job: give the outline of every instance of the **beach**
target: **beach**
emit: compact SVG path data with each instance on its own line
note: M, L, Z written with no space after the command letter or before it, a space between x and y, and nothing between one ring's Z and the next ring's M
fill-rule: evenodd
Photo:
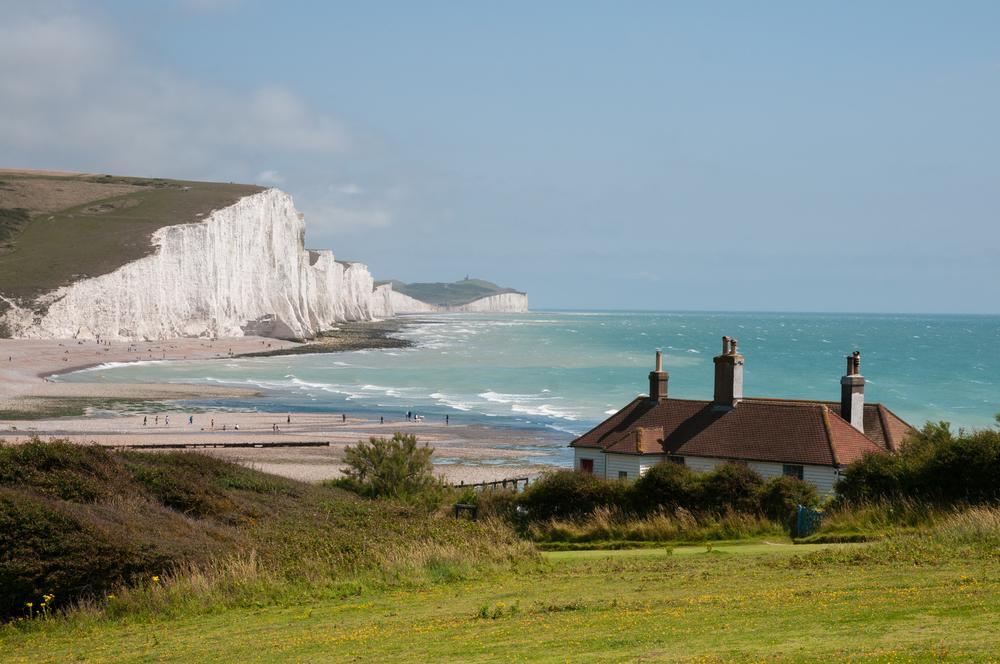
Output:
M0 340L0 440L16 444L36 438L127 448L137 446L156 452L156 445L172 451L182 446L268 472L304 481L319 481L342 477L344 447L372 437L391 436L397 431L418 436L418 440L435 448L436 471L448 483L469 483L535 476L550 466L531 460L543 454L530 449L535 440L530 431L434 421L338 412L316 413L266 413L200 408L175 408L171 402L195 399L253 399L259 390L228 386L158 383L52 382L53 375L111 363L219 359L278 351L302 352L304 344L256 337L213 339L185 339L141 343L57 340ZM354 336L351 343L355 348L360 342ZM125 405L128 412L116 414Z

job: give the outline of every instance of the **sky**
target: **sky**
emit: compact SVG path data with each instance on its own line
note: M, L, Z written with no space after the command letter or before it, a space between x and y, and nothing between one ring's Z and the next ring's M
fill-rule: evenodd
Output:
M288 190L306 216L308 245L368 264L377 278L445 282L471 275L528 291L532 308L781 311L1000 313L1000 2L500 2L258 2L251 0L0 2L0 166L259 183Z

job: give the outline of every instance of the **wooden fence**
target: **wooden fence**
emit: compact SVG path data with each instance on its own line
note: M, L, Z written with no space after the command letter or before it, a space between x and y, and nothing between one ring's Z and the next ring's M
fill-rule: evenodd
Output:
M529 478L524 477L520 478L510 478L499 480L474 483L465 483L464 481L457 484L453 484L452 487L457 488L471 488L475 490L492 489L512 489L515 491L526 489L529 483ZM523 488L520 486L523 482Z
M126 450L133 449L191 449L214 448L263 448L286 447L328 447L332 443L325 441L279 441L275 442L209 442L187 443L161 443L137 444L105 445L114 449Z

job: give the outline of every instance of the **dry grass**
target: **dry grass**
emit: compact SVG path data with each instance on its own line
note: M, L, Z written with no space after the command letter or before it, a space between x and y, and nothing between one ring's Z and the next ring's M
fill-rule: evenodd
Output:
M586 542L603 541L670 542L741 539L768 536L785 536L785 528L780 524L757 515L743 513L727 512L721 515L693 513L681 507L671 512L663 511L644 517L636 517L615 507L599 507L586 517L573 520L562 520L554 519L529 525L528 530L531 539L540 542Z

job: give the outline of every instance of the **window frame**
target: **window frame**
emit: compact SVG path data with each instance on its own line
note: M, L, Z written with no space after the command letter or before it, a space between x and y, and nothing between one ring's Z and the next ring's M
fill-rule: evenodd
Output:
M802 481L804 481L804 465L800 464L782 464L782 475L793 477Z

